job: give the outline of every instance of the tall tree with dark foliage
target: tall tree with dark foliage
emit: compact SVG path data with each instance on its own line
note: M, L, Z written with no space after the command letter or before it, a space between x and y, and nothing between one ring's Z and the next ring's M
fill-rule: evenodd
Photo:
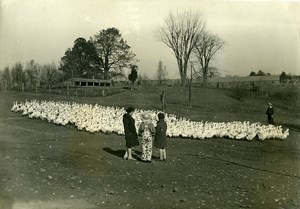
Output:
M131 70L130 75L129 73L128 78L131 82L132 87L134 83L137 79L138 77L138 66L136 65L132 65L130 66Z
M116 70L121 68L125 68L130 66L130 64L134 64L136 62L135 58L135 54L131 51L131 47L127 43L122 37L122 35L118 29L114 28L106 28L108 29L102 30L91 39L91 40L96 48L100 66L104 73L104 79L110 79L109 71L112 69Z
M83 38L77 38L74 43L74 45L70 50L70 48L66 51L64 56L61 58L60 69L61 70L65 73L65 78L72 78L76 77L87 78L100 78L102 77L102 73L97 53L96 54L96 49L92 42L91 41L87 41Z

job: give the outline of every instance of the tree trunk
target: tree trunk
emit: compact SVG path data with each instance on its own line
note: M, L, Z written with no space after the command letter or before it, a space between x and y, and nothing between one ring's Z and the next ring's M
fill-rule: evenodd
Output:
M109 70L104 70L104 80L108 80L109 78Z
M105 55L104 61L105 59L104 64L104 79L107 80L108 80L109 72L109 65L108 67L109 60L108 55Z
M181 86L185 86L186 84L186 75L181 69L180 73L181 81Z
M209 69L205 68L203 70L203 82L205 86L207 83L207 78L208 70Z
M130 87L131 92L133 89L133 87L134 83L132 81Z
M191 103L192 95L192 90L191 86L192 88L191 82L190 80L189 89L189 107L192 107Z
M185 86L186 82L186 73L185 73L183 65L181 59L177 57L177 62L180 74L181 84L181 86Z

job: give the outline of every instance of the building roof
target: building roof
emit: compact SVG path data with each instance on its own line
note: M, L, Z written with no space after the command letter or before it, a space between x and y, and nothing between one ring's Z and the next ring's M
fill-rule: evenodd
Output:
M91 79L85 78L72 78L65 81L66 82L78 81L85 82L111 82L111 80L96 79L89 78Z
M234 76L236 77L220 77L208 78L208 83L215 83L219 82L223 83L232 82L251 82L268 81L279 81L279 76L275 75L270 75L272 76L252 76L240 77Z

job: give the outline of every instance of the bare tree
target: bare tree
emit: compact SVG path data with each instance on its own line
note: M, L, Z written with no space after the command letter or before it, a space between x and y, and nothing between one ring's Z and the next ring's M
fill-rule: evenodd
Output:
M29 82L30 87L35 86L36 86L39 78L38 65L34 60L29 60L31 61L27 62L25 69L26 74Z
M159 61L157 69L156 76L158 81L158 85L162 85L164 81L165 82L166 81L168 73L166 69L166 66L163 66L163 65L162 61Z
M203 81L205 85L206 84L209 71L209 64L210 62L218 51L224 47L225 43L224 41L220 39L217 35L213 35L209 32L205 31L199 38L195 48L194 53L196 56L201 66L201 73L203 77Z
M193 79L197 76L197 73L193 64L193 62L190 62L190 75L188 79L187 77L188 85L189 95L188 99L188 103L189 107L192 107L192 83Z
M16 62L18 63L15 63L11 69L11 72L12 84L14 88L19 88L24 87L24 86L26 82L26 78L23 65L21 62Z
M150 79L146 72L142 73L144 74L139 74L138 77L138 82L143 85L149 85L149 81Z
M197 63L198 65L196 66L199 66L194 68L198 69L202 69L201 70L197 70L196 73L196 77L195 77L198 83L201 83L203 85L207 84L205 83L204 82L203 76L204 78L202 68L199 63ZM218 68L214 67L208 67L207 74L207 78L220 77L220 71L219 73Z
M51 64L46 64L42 66L39 66L40 76L40 81L43 86L44 84L44 87L48 87L51 86L56 83L60 82L62 79L62 72L58 70L56 65L53 63Z
M117 70L112 69L114 70L111 70L110 75L112 80L116 81L120 81L127 80L127 78L123 69L121 68Z
M142 80L150 80L150 79L147 73L144 72L142 76Z
M185 85L187 75L188 64L191 54L204 30L205 22L202 17L199 13L183 12L185 13L178 13L175 15L171 13L169 15L165 20L164 25L158 28L158 38L172 50L176 58L179 71L181 79L181 84Z
M216 77L220 77L220 73L216 67L209 67L208 70L208 77L211 78Z
M9 67L5 67L4 72L3 71L1 78L2 76L2 80L4 87L5 91L6 89L11 87L11 84L12 80L10 71Z

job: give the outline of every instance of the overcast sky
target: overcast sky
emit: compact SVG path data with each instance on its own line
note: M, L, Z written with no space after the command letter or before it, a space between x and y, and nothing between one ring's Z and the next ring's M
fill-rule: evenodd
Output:
M58 64L67 49L73 46L75 39L82 37L87 39L103 29L110 27L117 27L140 61L138 64L141 74L146 73L151 77L155 72L160 59L167 68L170 78L179 78L176 60L169 49L155 38L154 31L157 26L161 25L168 14L183 11L197 11L202 12L208 30L216 34L226 42L225 48L217 54L215 61L211 64L219 69L222 75L228 74L246 76L251 72L260 70L274 74L279 74L283 71L294 74L300 74L300 1L241 1L169 0L0 0L0 68L9 67L18 61L25 63L32 59L41 64L54 62Z

